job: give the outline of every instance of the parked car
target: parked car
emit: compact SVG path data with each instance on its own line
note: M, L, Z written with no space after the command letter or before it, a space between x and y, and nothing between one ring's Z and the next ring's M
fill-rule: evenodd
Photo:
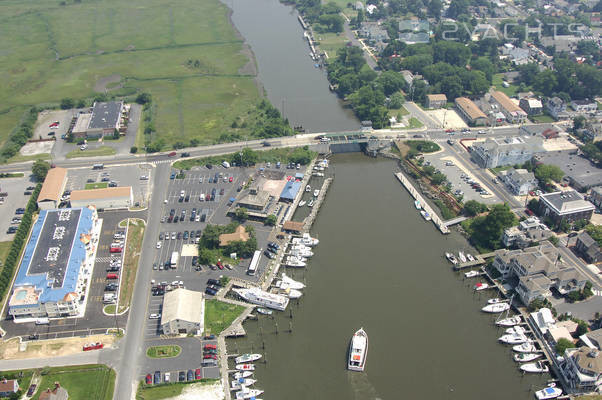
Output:
M276 256L267 250L265 250L264 253L264 255L270 259L274 259L275 257Z
M215 279L210 278L210 279L207 280L207 285L211 285L222 286L220 281ZM209 339L204 339L207 340Z
M198 367L195 371L195 378L196 380L200 380L202 377L201 373L201 369L199 368Z
M37 385L35 384L31 384L28 389L27 394L28 397L32 397L37 387Z
M194 380L194 374L192 370L188 370L187 375L187 380L190 381Z
M205 289L205 293L209 295L215 295L217 294L217 290L214 289L210 287L208 287Z
M179 374L178 381L181 382L185 381L186 380L185 373L184 371L180 371Z
M147 385L151 385L153 382L151 374L147 374L145 378L145 382Z
M155 371L154 376L154 384L158 384L161 383L161 372L159 371Z

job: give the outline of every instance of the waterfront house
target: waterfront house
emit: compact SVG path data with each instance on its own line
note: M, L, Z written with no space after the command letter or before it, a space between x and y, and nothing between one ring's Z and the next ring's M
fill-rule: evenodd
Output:
M542 144L544 140L540 137L509 137L505 138L489 138L482 142L477 142L471 146L471 157L481 168L492 168L509 165L522 164L530 159L536 154L544 151Z
M482 126L487 125L488 121L487 116L479 108L473 101L465 97L459 97L455 99L455 104L458 110L461 115L469 125L474 126Z
M490 100L493 104L499 107L501 112L505 115L507 121L511 123L524 123L527 117L527 113L522 109L508 97L505 93L498 91L491 91L491 95Z
M543 105L539 99L529 98L522 98L519 102L519 107L523 109L528 115L540 115L543 111Z
M542 274L537 274L532 276L523 276L519 277L519 283L515 289L522 302L526 305L539 298L545 298L550 297L552 293L550 290L552 282L548 277Z
M510 247L514 246L520 248L528 247L532 243L547 240L550 236L554 235L552 231L535 216L532 216L520 222L518 226L515 226L505 229L502 238L502 242L506 247Z
M8 379L2 379L0 382L0 397L9 397L13 394L17 392L19 389L19 385L17 380L15 379L6 380Z
M571 223L583 219L589 221L595 209L593 204L585 200L581 194L574 190L558 191L541 195L539 203L540 211L540 215L550 217L556 223L563 221L567 221Z
M517 169L512 168L500 172L499 177L506 185L512 194L520 196L526 195L537 186L537 181L533 173L528 171L525 169Z
M546 108L548 112L551 116L557 120L563 118L567 118L568 116L566 109L566 105L564 101L558 97L551 97L553 98L548 98L546 102L545 101Z
M595 349L602 350L602 328L588 332L580 336L579 339L589 347Z
M441 108L445 106L447 102L447 98L445 94L429 94L426 96L427 100L426 104L427 108L432 108L436 109Z
M565 360L560 371L571 389L571 392L582 393L594 392L602 390L602 354L599 350L583 346L578 348L566 349L564 356Z
M556 321L550 309L544 307L535 312L531 313L529 317L539 332L538 336L542 336L546 334L549 329L556 327Z
M581 232L577 237L575 248L578 253L589 263L597 263L602 261L602 252L597 242L586 232Z

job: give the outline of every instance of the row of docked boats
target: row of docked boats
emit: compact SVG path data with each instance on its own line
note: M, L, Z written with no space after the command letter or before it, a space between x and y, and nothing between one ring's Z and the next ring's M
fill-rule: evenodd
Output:
M308 258L312 257L314 253L311 248L315 246L319 243L319 240L311 237L308 233L305 233L300 237L293 238L289 246L286 257L283 264L288 267L301 268L306 267Z
M427 221L431 221L432 218L430 214L424 209L422 204L419 200L415 200L414 204L416 209L419 210L419 211L423 218Z
M475 261L475 257L472 254L468 253L463 253L465 252L459 250L457 258L453 253L447 252L445 254L446 259L454 265L456 265L460 263L473 262Z
M282 294L286 296L290 299L297 299L301 297L303 293L300 291L305 288L305 284L298 282L286 275L286 273L282 273L281 279L276 281L273 286Z
M252 378L255 366L252 362L261 359L262 355L253 353L254 354L243 354L235 358L235 364L236 362L235 370L231 372L234 378L231 382L230 390L236 392L234 397L236 400L249 399L262 400L256 397L260 395L265 391L254 388L248 388L257 382L257 380Z

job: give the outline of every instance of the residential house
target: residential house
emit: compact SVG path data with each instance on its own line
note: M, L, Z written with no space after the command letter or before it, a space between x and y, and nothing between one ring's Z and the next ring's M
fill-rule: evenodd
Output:
M598 106L596 101L595 101L587 99L583 100L572 100L571 103L571 107L576 111L582 113L594 112L597 111Z
M48 388L40 393L39 400L68 400L69 396L67 391L65 388L61 387L59 382L55 382L55 386L52 390Z
M522 98L519 102L519 107L523 109L528 115L538 115L543 113L543 107L542 102L538 99L530 98Z
M602 328L588 332L587 332L579 337L589 348L595 349L602 350Z
M578 348L566 349L564 357L566 361L560 370L569 386L572 392L578 392L582 393L602 391L602 354L599 350L583 346Z
M541 137L508 137L506 138L489 138L482 142L475 143L471 147L471 157L477 164L483 168L493 168L508 165L522 164L530 159L536 154L544 151L542 146L543 140Z
M490 101L494 104L499 107L501 112L505 115L507 121L511 123L524 123L528 114L524 111L508 97L505 93L497 91L491 91L491 96Z
M476 126L482 126L487 124L488 122L487 116L483 113L476 104L469 99L465 97L457 97L455 101L456 106L459 112L469 125Z
M550 289L552 285L552 281L548 277L543 274L538 274L530 276L523 276L519 277L519 283L516 288L516 291L524 305L528 305L533 301L539 298L546 298L552 295Z
M578 131L583 135L584 140L587 141L596 142L602 140L602 124L595 122L593 123L587 123L585 128Z
M410 19L400 19L398 26L398 30L401 32L411 31L412 32L430 32L430 24L428 20Z
M530 58L530 53L529 49L518 48L511 43L507 43L502 46L502 52L501 50L502 55L499 57L502 59L507 59L511 61L515 65L523 65L532 62Z
M378 22L362 22L360 28L358 32L360 37L368 39L368 41L372 43L388 41L389 37L387 30Z
M568 191L560 191L544 194L540 196L540 215L551 217L556 224L562 221L573 222L583 219L589 221L596 207L584 198L581 194L574 190Z
M540 222L539 218L532 216L520 222L518 226L515 226L505 229L502 238L502 243L507 247L515 246L519 248L524 248L535 242L540 242L548 239L553 233L546 225Z
M530 319L536 327L539 334L538 336L542 336L546 334L548 330L555 327L556 321L550 309L544 307L535 312L531 313L529 317Z
M19 385L17 380L15 379L6 380L8 379L2 379L0 382L0 397L4 398L10 396L14 393L16 393L19 389Z
M499 175L501 180L505 183L509 190L515 195L521 196L525 195L537 186L537 181L533 173L528 171L525 169L517 169L511 168L505 171L501 171Z
M425 97L427 97L427 102L426 104L427 108L434 108L436 109L441 108L445 106L447 102L447 98L445 94L429 94Z
M553 118L557 120L568 117L568 114L566 110L566 105L564 101L558 97L553 97L547 99L545 103L546 108L548 112Z
M602 261L602 252L597 242L586 232L581 232L577 237L575 248L578 253L589 263L597 263Z

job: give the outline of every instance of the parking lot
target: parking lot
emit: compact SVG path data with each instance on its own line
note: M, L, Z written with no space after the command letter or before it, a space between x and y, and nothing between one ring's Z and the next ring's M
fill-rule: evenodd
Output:
M140 164L136 165L116 166L104 167L101 169L93 169L93 167L76 169L69 169L66 187L66 190L78 190L85 189L86 184L91 183L105 183L117 186L131 186L134 198L134 204L138 203L142 207L146 206L151 188L150 185L153 169L150 164ZM149 179L141 179L142 176Z
M14 218L20 219L21 216L15 214L16 208L24 208L29 200L31 194L24 194L32 191L36 184L33 180L32 176L28 175L18 178L4 178L0 179L0 192L7 194L0 203L0 210L2 210L2 217L0 217L0 241L12 241L14 238L14 233L7 233L9 227L18 228L19 222L12 222Z

